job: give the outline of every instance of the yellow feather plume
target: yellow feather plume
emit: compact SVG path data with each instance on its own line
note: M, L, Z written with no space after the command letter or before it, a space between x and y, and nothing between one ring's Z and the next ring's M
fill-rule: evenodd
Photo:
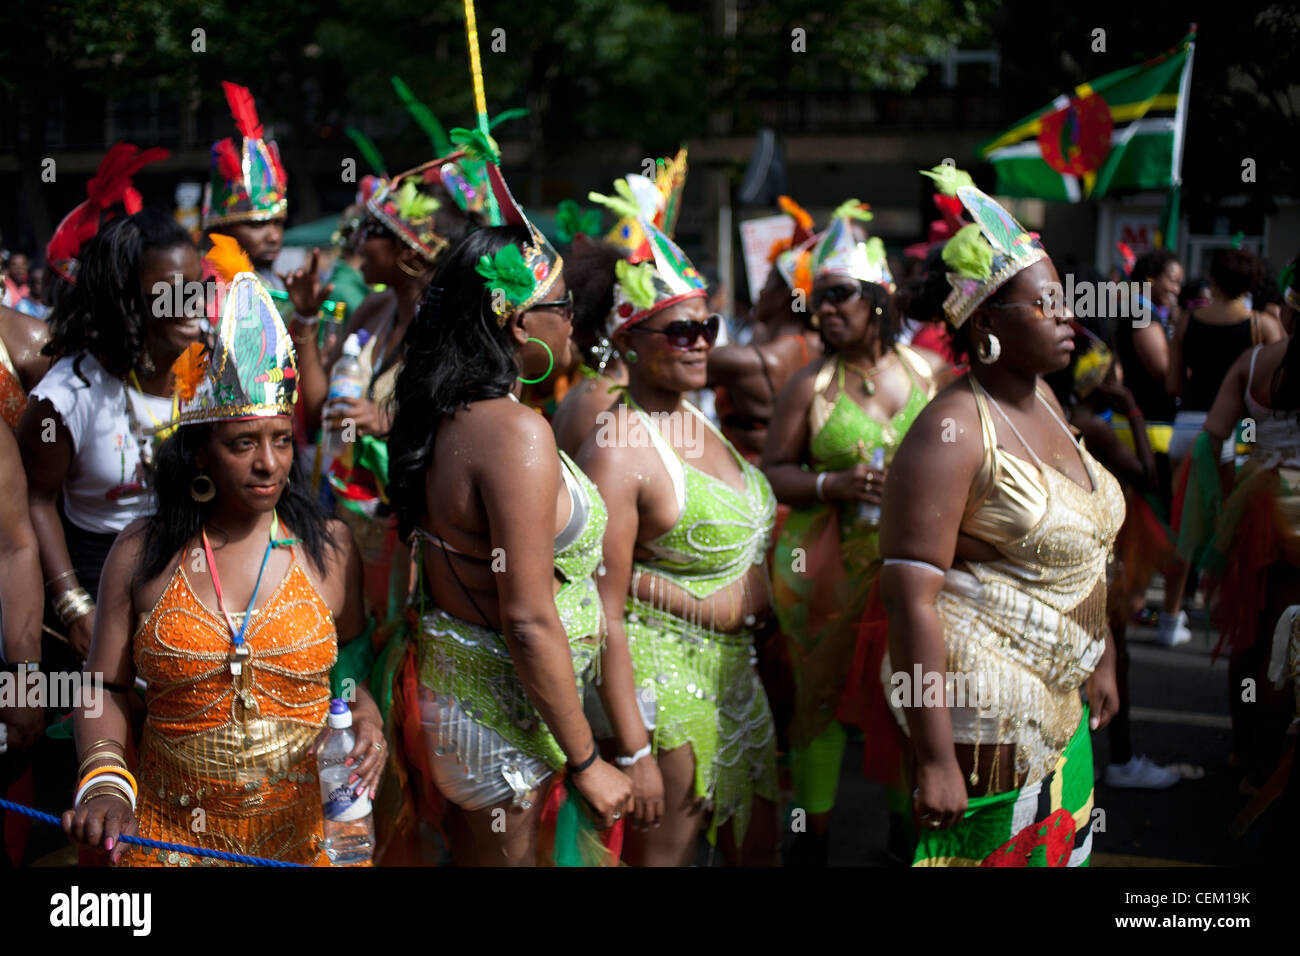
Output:
M232 282L237 274L244 272L255 272L253 264L235 238L221 234L209 234L209 238L212 242L212 247L206 256L207 261L213 266L226 282Z

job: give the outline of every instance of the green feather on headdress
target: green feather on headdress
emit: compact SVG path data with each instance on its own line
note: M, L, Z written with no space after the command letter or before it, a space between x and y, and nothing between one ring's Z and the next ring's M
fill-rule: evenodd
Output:
M942 252L942 259L953 273L964 278L982 280L990 277L994 256L994 249L984 237L979 226L975 224L968 224L958 231L945 245Z
M427 218L435 213L440 206L439 201L435 198L420 192L414 179L406 179L396 193L394 197L399 215L405 220L409 222Z
M631 302L640 310L648 309L654 306L656 299L656 293L654 284L655 274L654 266L647 262L635 265L625 260L619 260L615 266L617 280Z
M594 235L599 231L601 224L601 216L598 210L583 210L577 202L567 198L559 203L555 218L557 235L561 242L571 243L577 234Z
M408 86L397 75L391 78L394 89L416 122L431 140L437 155L444 156L452 152L451 143L441 123L426 105L417 99Z
M832 219L844 217L851 219L865 222L873 219L873 214L862 207L862 203L857 199L849 199L842 203L832 213Z
M948 164L941 164L930 170L920 170L921 174L930 178L934 181L937 191L946 196L955 196L958 188L962 186L974 186L974 182L968 173Z
M455 128L451 130L451 140L456 149L463 150L471 159L499 165L500 161L499 146L492 137L477 129Z
M374 173L386 177L386 168L383 158L373 141L361 131L353 127L347 127L344 132L350 138L369 165Z
M594 192L589 192L588 199L613 211L617 216L636 219L643 216L642 210L625 178L621 178L613 181L617 196L608 196Z
M526 108L512 108L504 111L489 120L489 130L493 130L499 125L510 120L527 116L530 111Z
M877 237L870 237L865 244L865 249L867 260L872 266L879 266L886 262L886 250L883 241Z
M500 248L492 258L486 255L481 257L475 270L484 278L489 289L502 292L507 300L513 307L528 300L536 287L536 279L524 260L521 251L517 245L512 243Z

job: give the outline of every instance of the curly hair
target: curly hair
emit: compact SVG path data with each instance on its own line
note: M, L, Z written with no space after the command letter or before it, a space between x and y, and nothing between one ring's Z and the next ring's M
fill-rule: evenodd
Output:
M1251 253L1242 249L1224 248L1216 250L1211 259L1209 270L1210 278L1220 291L1230 298L1238 298L1251 290L1259 279L1262 269L1259 259Z
M109 222L86 244L79 257L80 264L76 284L59 297L50 319L50 340L41 353L57 358L87 352L93 354L110 374L122 378L135 366L145 349L149 305L140 281L142 262L147 253L183 246L195 247L191 235L168 214L150 208Z
M589 347L596 344L603 334L606 321L613 307L616 263L627 258L627 253L618 246L602 240L591 239L580 243L575 242L564 263L563 278L574 299L573 338L582 351L585 359Z

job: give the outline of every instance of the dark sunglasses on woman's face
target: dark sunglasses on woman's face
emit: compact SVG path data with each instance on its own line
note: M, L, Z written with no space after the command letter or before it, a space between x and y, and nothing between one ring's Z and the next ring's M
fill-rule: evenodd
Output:
M721 315L713 314L703 321L687 320L676 320L671 322L662 330L645 328L636 326L629 330L635 332L661 334L665 336L669 347L678 350L689 350L700 336L704 338L706 345L712 347L718 336L721 324Z
M825 302L835 306L848 301L860 295L861 291L860 287L846 284L828 286L813 292L812 299L812 304L815 309Z
M574 311L574 299L572 291L568 291L563 298L549 301L539 302L533 305L530 310L543 309L554 309L562 311L568 318L572 318Z

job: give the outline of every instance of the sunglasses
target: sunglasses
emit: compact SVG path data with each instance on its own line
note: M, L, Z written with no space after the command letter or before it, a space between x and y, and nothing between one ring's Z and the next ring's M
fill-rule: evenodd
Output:
M572 291L568 291L564 298L536 303L530 307L530 311L540 309L555 309L560 310L565 313L567 317L572 318L574 311L574 297Z
M861 295L861 287L841 284L829 286L819 290L815 290L812 296L812 304L815 309L825 302L834 305L838 305L851 300Z
M671 322L663 329L651 329L635 326L628 331L635 332L661 334L665 336L669 347L676 350L689 350L699 338L703 337L707 346L712 347L716 340L720 330L721 318L720 314L712 314L705 321L685 320L676 320Z

